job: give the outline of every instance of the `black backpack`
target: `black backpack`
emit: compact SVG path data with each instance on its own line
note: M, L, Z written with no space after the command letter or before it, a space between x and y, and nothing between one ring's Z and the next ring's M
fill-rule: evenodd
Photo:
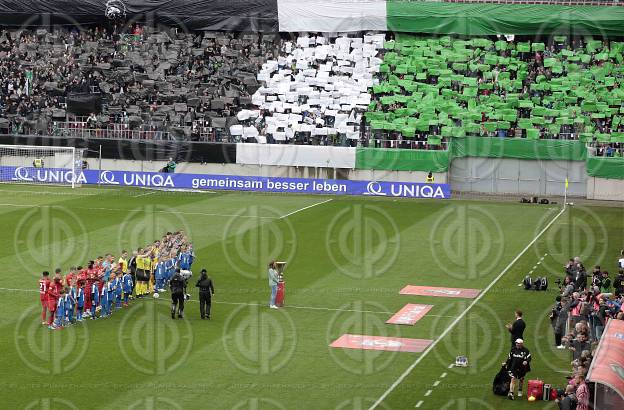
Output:
M505 365L504 365L495 377L493 381L493 393L496 395L506 396L509 392L511 379Z
M546 291L548 287L548 281L547 277L542 277L541 279L540 277L539 290Z
M523 283L525 290L529 290L533 288L533 283L532 278L528 275L524 278Z

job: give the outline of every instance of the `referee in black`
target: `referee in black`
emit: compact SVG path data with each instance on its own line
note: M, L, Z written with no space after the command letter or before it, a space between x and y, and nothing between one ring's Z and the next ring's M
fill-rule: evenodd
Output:
M170 281L171 297L172 298L171 313L172 319L175 319L176 309L177 309L179 319L183 319L184 303L185 296L186 290L186 283L184 279L180 273L179 267Z
M211 298L214 294L214 289L212 279L207 276L207 270L202 268L201 272L201 276L196 285L199 289L199 295L200 309L201 319L210 319L211 307Z

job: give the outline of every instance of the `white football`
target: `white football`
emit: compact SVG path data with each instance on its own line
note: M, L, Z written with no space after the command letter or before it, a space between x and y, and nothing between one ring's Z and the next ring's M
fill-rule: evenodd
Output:
M159 293L155 293L152 295L154 296L152 297L156 299L159 298Z

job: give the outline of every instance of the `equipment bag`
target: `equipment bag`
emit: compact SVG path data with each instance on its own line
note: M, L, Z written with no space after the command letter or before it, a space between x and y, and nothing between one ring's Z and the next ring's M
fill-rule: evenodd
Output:
M537 400L541 399L543 396L544 382L540 380L529 380L528 382L527 397L531 397L532 396Z
M544 384L542 400L547 401L549 401L551 396L552 387L551 384Z
M493 381L493 392L495 395L506 396L509 392L510 385L511 379L507 370L505 366L502 366L501 369L495 377Z

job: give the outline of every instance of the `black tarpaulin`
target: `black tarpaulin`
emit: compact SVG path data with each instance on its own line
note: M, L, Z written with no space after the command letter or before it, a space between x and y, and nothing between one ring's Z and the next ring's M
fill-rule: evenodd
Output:
M188 30L260 31L278 31L278 23L277 0L120 0L126 10L126 17L134 21L154 21ZM0 0L0 24L10 26L39 25L43 23L64 24L72 25L77 23L81 24L100 23L106 19L106 0Z
M102 109L102 105L101 96L98 94L69 94L67 98L67 111L76 115L83 116L87 116L93 113L99 114Z

